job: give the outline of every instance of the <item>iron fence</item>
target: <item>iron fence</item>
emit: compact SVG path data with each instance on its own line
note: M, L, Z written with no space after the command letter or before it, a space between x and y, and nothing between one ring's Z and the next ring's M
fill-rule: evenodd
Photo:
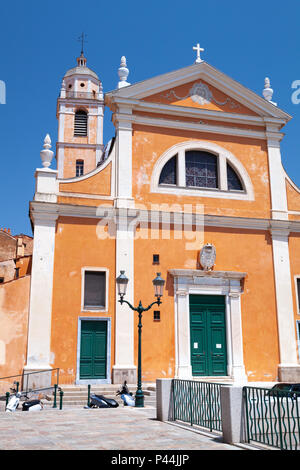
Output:
M186 380L174 379L172 382L172 418L174 421L178 420L194 425L204 427L210 430L222 431L221 411L220 392L221 384Z
M300 417L299 413L300 403L300 396L289 396L279 391L255 387L243 387L243 395L245 408L246 440L249 443L254 442L284 450L300 450L299 434L300 430Z

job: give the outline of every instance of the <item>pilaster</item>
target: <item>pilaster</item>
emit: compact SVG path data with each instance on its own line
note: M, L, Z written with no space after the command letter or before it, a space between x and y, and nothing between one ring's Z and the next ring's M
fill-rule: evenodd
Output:
M117 286L116 287L116 309L115 332L115 363L113 367L112 376L113 383L122 383L125 379L129 383L136 383L136 367L134 364L134 312L125 304L121 305L118 301ZM120 210L116 220L116 275L119 275L120 271L124 270L129 280L126 296L126 300L134 306L134 228L130 227L129 228L126 209L122 218L122 210Z
M115 207L121 208L124 207L134 207L134 202L132 196L132 124L129 118L133 111L129 108L121 108L118 115L118 119L113 119L116 127L116 196Z
M41 212L32 213L32 217L34 225L34 239L32 263L29 315L28 338L27 363L25 367L26 370L42 370L50 368L51 359L50 354L51 328L52 300L55 233L57 214L45 213Z
M275 136L272 132L267 133L268 156L271 200L271 212L273 220L274 219L288 220L286 187L285 182L285 177L282 165L280 147L280 139ZM268 132L269 127L267 124L267 130Z
M280 358L279 371L279 376L282 380L285 375L285 370L289 370L291 367L297 369L297 374L293 378L299 380L300 374L300 367L297 362L297 350L295 330L294 320L291 276L288 239L289 235L289 231L284 229L271 229L272 239L273 258L274 268L275 285L276 293L277 317L279 343Z

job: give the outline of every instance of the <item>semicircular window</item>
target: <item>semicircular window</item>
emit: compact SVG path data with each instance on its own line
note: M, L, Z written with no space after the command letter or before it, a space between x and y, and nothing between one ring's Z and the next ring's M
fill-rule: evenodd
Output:
M177 183L177 155L167 161L167 162L164 166L161 172L159 180L159 184L167 184L176 185Z
M227 162L227 174L228 190L234 190L243 191L244 189L239 177L238 176L237 174L229 164Z
M186 164L186 185L188 186L210 188L218 188L218 166L217 157L214 155L204 151L192 151L194 150L185 152Z

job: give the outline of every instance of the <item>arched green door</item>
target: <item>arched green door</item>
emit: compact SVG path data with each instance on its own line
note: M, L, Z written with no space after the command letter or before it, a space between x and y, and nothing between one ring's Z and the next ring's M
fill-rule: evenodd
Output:
M225 311L225 296L195 295L190 295L190 328L191 350L191 358L192 372L193 376L227 376L226 336Z

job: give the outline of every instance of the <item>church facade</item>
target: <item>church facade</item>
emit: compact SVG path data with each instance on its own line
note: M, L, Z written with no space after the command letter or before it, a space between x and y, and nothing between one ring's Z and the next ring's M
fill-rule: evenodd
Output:
M137 369L137 315L127 305L118 303L116 278L123 270L129 279L126 300L136 306L141 299L144 307L154 301L152 281L158 271L166 282L161 304L144 313L142 333L143 380L148 382L164 377L215 379L242 382L300 380L300 368L298 347L300 274L300 190L285 173L281 162L280 143L283 137L282 128L292 118L272 102L272 90L267 78L262 98L202 60L199 56L193 65L130 85L127 81L128 71L125 57L121 61L118 88L104 95L100 79L87 65L83 53L77 60L77 66L65 74L57 103L58 135L56 147L57 171L50 168L52 154L50 137L46 137L41 155L44 167L36 169L36 191L30 206L30 215L34 228L34 236L26 372L60 367L61 383L108 383L135 382ZM111 111L116 136L104 147L103 142L103 123L105 106Z

